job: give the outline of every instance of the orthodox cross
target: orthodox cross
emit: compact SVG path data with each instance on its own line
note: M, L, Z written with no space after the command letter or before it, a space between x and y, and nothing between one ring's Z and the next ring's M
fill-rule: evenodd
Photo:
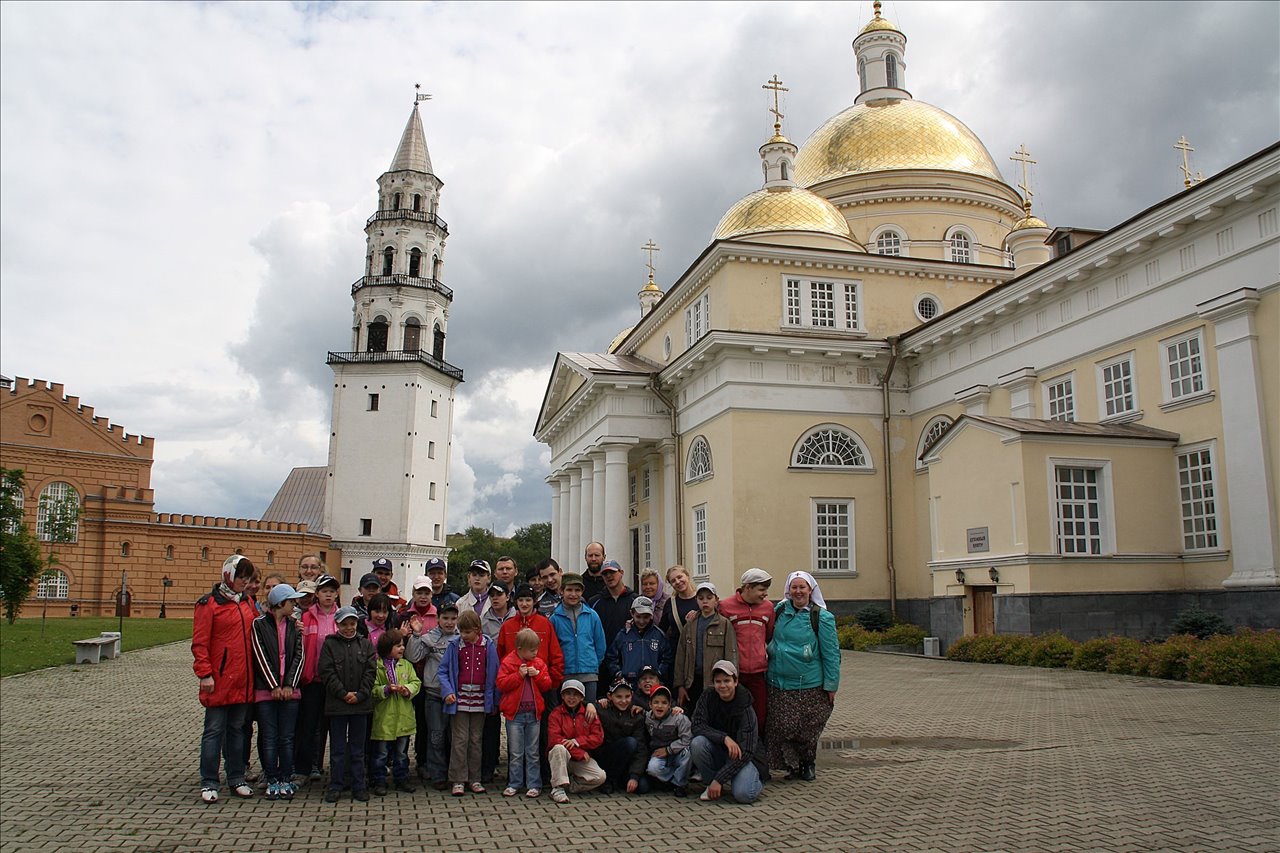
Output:
M787 92L790 90L783 86L776 73L769 81L762 85L762 88L773 92L773 97L774 105L769 111L775 116L775 131L781 131L781 121L784 116L780 111L779 96L781 92Z
M1184 136L1181 136L1173 147L1182 152L1182 163L1181 167L1184 177L1184 188L1189 188L1192 184L1192 175L1189 166L1188 154L1195 150Z
M1031 202L1033 195L1030 185L1029 174L1029 167L1037 162L1032 158L1026 149L1025 144L1021 144L1015 153L1010 159L1021 163L1022 175L1022 181L1018 186L1024 193L1025 204L1028 211L1030 210Z
M653 262L655 252L659 252L661 248L650 238L646 244L641 247L642 251L646 251L649 256L646 266L649 272L649 279L651 283L654 279L654 275L656 268Z

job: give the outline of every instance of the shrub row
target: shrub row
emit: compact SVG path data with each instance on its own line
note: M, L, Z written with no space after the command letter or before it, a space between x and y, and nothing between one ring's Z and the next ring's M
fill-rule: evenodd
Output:
M1038 636L998 635L963 637L948 648L947 659L961 661L1065 668L1225 685L1280 685L1280 631L1240 629L1234 634L1212 634L1202 639L1192 635L1175 635L1162 642L1144 643L1128 637L1113 636L1077 643L1057 633Z
M868 631L855 621L851 621L839 626L837 630L841 649L864 650L873 646L888 645L903 645L918 646L922 644L926 632L916 625L907 623L897 624L880 631Z

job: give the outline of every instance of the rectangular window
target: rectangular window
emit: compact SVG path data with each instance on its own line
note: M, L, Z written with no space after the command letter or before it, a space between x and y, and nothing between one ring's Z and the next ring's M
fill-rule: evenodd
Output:
M628 487L629 505L633 507L637 504L638 489L637 476L631 472L628 476Z
M645 501L649 501L651 497L651 468L647 465L642 468L641 483L641 498Z
M429 482L429 500L436 500L436 482Z
M436 455L436 443L433 441L429 441L428 446L428 458L434 459Z
M1057 465L1055 469L1055 498L1058 553L1064 555L1100 555L1102 551L1102 508L1099 487L1099 468Z
M706 504L693 507L694 559L694 577L704 577L708 575L708 554Z
M341 571L341 583L344 585L349 585L352 583L351 576L351 567L343 567Z
M1173 401L1198 394L1205 390L1204 370L1202 352L1203 348L1200 330L1174 339L1163 341L1162 346L1167 377L1167 399Z
M652 547L651 524L647 522L641 526L641 538L643 567L648 567L652 565Z
M853 533L852 526L853 502L848 500L814 500L813 506L814 564L818 572L848 572L853 570Z
M430 416L434 418L438 416L438 401L433 399L430 403Z
M1049 420L1075 421L1075 414L1073 384L1073 374L1046 383L1047 415Z
M372 536L372 520L369 518L361 518L360 521L361 536Z
M434 524L433 533L434 531L434 541L441 541L441 525L437 523L438 524Z
M710 330L710 316L709 293L704 292L701 296L693 300L692 304L685 310L686 334L686 347L690 347L706 333Z
M1137 411L1136 389L1133 374L1133 357L1131 353L1099 365L1104 419L1129 414Z
M1211 451L1210 446L1203 446L1177 454L1177 458L1184 550L1192 550L1215 548L1219 545L1216 509L1216 493Z
M855 281L842 281L788 278L784 282L783 324L787 326L859 331L861 318L860 305L860 283Z
M367 411L379 411L379 394L372 393L368 395Z

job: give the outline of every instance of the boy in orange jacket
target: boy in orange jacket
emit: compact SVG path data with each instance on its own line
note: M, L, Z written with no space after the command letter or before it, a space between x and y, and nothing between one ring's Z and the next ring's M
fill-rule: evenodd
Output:
M549 759L551 770L552 800L560 805L569 802L569 791L578 792L595 789L606 781L606 773L590 755L589 750L601 747L604 739L602 725L597 717L589 717L582 711L586 692L583 683L575 679L569 679L561 686L561 704L554 708L549 717Z
M515 636L515 649L502 659L497 678L497 687L501 694L500 709L507 722L508 758L508 785L502 793L507 797L515 796L521 787L527 787L526 797L535 798L540 795L541 784L539 738L540 721L545 705L543 694L551 688L551 676L546 663L538 654L541 641L536 631L524 627Z

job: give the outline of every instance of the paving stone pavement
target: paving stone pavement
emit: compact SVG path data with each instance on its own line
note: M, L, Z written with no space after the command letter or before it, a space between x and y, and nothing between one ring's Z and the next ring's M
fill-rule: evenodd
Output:
M747 851L1280 851L1280 690L1205 686L1100 674L957 663L900 656L845 652L837 706L825 734L816 783L772 782L754 806L675 799L665 794L640 797L581 795L567 806L490 794L456 799L435 791L329 805L307 788L292 802L222 800L212 807L198 803L197 751L202 717L185 644L140 651L94 666L65 666L0 681L0 850L239 851L443 850L454 851Z

